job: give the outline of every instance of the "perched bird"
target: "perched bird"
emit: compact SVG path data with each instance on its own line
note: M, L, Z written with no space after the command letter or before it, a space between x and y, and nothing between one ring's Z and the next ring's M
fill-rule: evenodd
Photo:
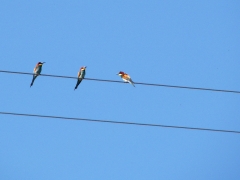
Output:
M116 75L119 75L122 79L122 80L131 84L135 87L134 83L131 78L128 74L121 71Z
M34 75L33 76L32 83L31 81L30 88L32 86L34 82L38 75L40 75L40 74L42 70L42 65L46 62L38 62L33 71Z
M86 73L86 68L88 67L84 66L82 67L81 67L78 73L78 78L77 83L74 90L78 88L78 86L81 82L84 77L85 77Z

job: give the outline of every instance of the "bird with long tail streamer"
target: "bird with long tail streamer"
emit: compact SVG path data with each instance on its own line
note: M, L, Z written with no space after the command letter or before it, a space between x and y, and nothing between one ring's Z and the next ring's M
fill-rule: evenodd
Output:
M81 82L84 78L86 74L86 68L88 67L84 66L82 67L81 67L78 73L78 78L77 83L74 89L75 90L76 90Z
M40 74L42 70L42 65L46 62L38 62L33 71L33 76L32 81L30 85L30 88L32 86L34 82L38 75L40 75Z

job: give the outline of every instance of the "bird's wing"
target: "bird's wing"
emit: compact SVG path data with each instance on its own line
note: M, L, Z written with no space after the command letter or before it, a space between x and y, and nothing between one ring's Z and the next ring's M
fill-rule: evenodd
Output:
M34 68L33 73L36 73L37 69L37 64Z
M33 72L36 74L38 73L39 68L39 64L36 64L36 65Z

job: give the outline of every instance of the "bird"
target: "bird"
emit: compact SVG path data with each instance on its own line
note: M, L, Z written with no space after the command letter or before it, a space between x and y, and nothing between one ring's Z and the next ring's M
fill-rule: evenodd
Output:
M131 84L135 87L134 83L131 78L128 74L123 72L124 71L120 71L117 75L119 75L125 83L126 82L127 82Z
M75 91L77 89L79 84L81 83L82 79L84 79L84 78L86 74L86 70L87 66L82 66L84 67L81 67L78 73L78 78L77 83L74 89Z
M34 82L38 75L40 75L40 74L42 70L42 65L46 62L38 62L33 71L33 76L32 81L30 85L30 88L32 86Z

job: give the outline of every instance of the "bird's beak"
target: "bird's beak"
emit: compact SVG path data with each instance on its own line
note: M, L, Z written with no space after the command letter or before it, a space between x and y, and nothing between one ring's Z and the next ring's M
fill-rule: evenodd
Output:
M84 67L87 68L87 66Z
M43 64L47 62L42 62L42 64Z

